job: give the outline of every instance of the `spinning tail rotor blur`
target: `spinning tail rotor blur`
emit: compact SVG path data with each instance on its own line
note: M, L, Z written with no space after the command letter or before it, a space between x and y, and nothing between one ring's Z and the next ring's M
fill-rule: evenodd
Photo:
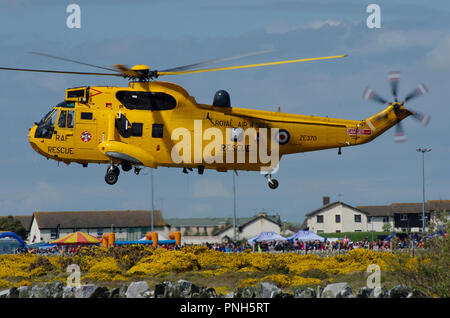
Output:
M408 94L406 96L402 102L398 101L399 82L400 78L400 72L396 71L388 73L388 77L390 84L391 93L395 101L391 102L381 96L372 89L368 87L365 90L363 94L363 99L370 100L383 105L391 105L394 107L394 111L397 115L401 108L406 109L413 118L426 126L430 120L430 116L420 112L413 110L409 108L407 109L403 106L408 102L416 98L429 92L425 84L421 83L413 90ZM406 135L402 124L400 120L395 127L395 136L394 138L395 142L406 142Z

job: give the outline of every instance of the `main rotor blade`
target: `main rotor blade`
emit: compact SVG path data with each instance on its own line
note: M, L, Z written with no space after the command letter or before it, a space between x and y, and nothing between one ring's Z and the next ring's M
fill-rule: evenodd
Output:
M68 74L87 75L108 76L122 76L122 74L118 73L102 73L82 72L64 71L54 70L50 70L32 69L12 68L0 67L0 70L22 71L31 72L55 73L60 74Z
M383 98L379 95L372 89L368 87L367 87L363 93L363 98L367 100L371 100L377 102L381 104L387 104L388 102L387 100Z
M391 92L394 97L394 101L397 102L398 102L397 94L398 92L398 86L400 78L400 72L396 71L392 71L394 72L390 72L388 76L390 83L391 88Z
M126 66L122 64L116 64L114 65L113 66L118 69L115 71L119 71L122 75L122 76L134 78L139 78L143 77L143 75L137 72L130 69Z
M332 56L312 58L301 59L293 60L289 60L273 62L265 63L253 64L237 66L226 67L216 68L205 69L186 71L172 72L158 71L157 74L158 76L167 75L179 75L197 73L207 72L220 71L237 69L250 68L265 66L274 65L293 63L310 61L323 60L327 59L342 58L348 55L340 55L338 56Z
M100 66L79 61L62 57L50 55L48 54L37 52L28 52L35 55L38 55L55 59L66 61L74 63L88 66L101 69L112 71L117 71L111 68Z
M398 122L395 126L395 134L394 141L399 143L400 142L405 142L407 138L406 137L403 127L404 126L400 123L402 122Z
M428 93L428 90L424 83L420 84L410 93L405 97L405 103L410 100L415 98L421 95Z
M409 110L412 114L412 117L416 120L420 122L426 126L427 126L430 120L430 116L423 113L419 112L409 109Z
M246 57L254 56L272 52L275 50L263 50L261 51L257 51L239 55L224 58L214 59L210 60L193 64L186 65L172 68L163 70L159 72L177 72L184 71L209 65L229 61Z

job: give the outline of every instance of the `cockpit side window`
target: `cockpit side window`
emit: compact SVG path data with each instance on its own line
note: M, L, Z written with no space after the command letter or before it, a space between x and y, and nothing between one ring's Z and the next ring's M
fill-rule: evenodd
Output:
M73 123L74 113L73 111L61 110L58 122L58 126L61 128L73 128Z
M66 126L67 111L64 110L60 112L59 120L58 121L58 126L61 128L65 128Z
M74 112L75 111L68 111L67 123L67 127L69 128L73 128Z

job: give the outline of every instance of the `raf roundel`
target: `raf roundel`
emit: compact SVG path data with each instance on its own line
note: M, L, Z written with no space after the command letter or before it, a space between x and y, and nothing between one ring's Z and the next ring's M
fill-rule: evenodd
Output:
M283 145L288 143L290 139L290 135L288 131L283 129L280 129L276 136L276 140L279 144Z
M91 140L92 136L90 132L86 131L84 131L81 135L81 139L85 142L89 142Z

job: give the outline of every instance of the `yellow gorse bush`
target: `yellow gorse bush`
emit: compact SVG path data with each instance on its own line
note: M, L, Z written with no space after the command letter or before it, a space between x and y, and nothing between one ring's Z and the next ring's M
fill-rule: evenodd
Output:
M72 263L80 266L83 281L105 281L126 280L136 276L150 276L155 277L162 274L171 272L180 273L194 271L205 277L213 277L232 272L244 273L259 273L266 276L259 280L251 278L240 282L242 286L250 285L260 281L271 281L282 287L320 284L322 281L314 276L309 276L312 269L329 274L343 274L358 271L366 271L369 264L377 264L383 270L390 270L389 264L400 256L387 252L383 252L361 249L352 250L348 254L329 257L322 257L315 255L303 255L292 253L273 254L269 253L225 253L208 249L200 246L192 246L183 248L179 250L153 249L150 245L117 250L98 247L82 249L79 253L73 256L48 256L47 260L52 266L45 268L39 266L29 270L30 265L36 262L38 256L29 254L11 255L0 255L0 287L22 280L35 281L52 278L46 276L49 270L54 276L66 277L65 268ZM408 255L402 255L408 258L407 269L413 271L417 265L417 260Z
M272 275L268 275L262 278L260 281L270 281L274 283L278 286L283 288L286 287L293 286L293 287L297 286L310 285L316 285L321 283L321 280L314 278L306 278L298 276L289 277L288 275L278 274L274 274Z
M158 249L150 256L144 258L140 261L137 264L127 271L126 275L156 275L160 273L171 272L182 272L199 269L198 263L194 254L192 253L187 253L183 251L172 251L164 249Z

